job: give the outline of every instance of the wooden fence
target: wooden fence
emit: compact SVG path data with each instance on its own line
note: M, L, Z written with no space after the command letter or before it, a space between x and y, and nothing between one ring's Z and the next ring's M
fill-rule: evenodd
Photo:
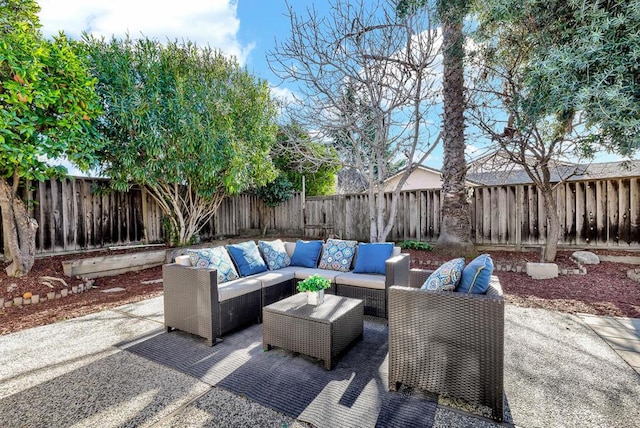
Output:
M39 224L36 240L38 253L56 253L108 247L143 242L163 242L164 236L161 210L144 190L136 187L125 193L107 191L108 183L105 179L67 178L35 183L32 191L23 190L23 196L34 201L30 211ZM254 195L244 194L226 199L211 222L202 230L201 238L206 239L221 235L229 236L266 229L297 236L314 237L336 236L364 241L369 239L368 196L362 194L304 198L299 194L286 203L274 208L267 207ZM579 247L640 248L640 177L618 179L568 182L558 185L555 191L562 230L561 245ZM539 192L534 185L475 186L469 197L472 222L472 237L477 245L530 246L545 244L546 236L546 215ZM440 231L441 192L438 188L403 192L399 195L397 217L388 240L414 239L424 241L436 241ZM391 194L385 194L387 213L391 203Z

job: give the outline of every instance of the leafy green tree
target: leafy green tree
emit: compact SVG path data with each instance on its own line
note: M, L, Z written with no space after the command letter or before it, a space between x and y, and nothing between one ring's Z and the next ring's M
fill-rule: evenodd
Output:
M294 187L285 174L281 173L271 182L257 189L256 188L256 193L266 206L270 208L275 207L291 199L294 194ZM269 214L273 211L268 209L261 213L263 224L263 235L265 235L269 224Z
M67 173L65 168L49 166L50 160L63 156L85 170L95 162L94 155L101 143L93 125L94 119L100 112L100 104L94 90L95 81L90 75L82 59L74 54L73 45L62 33L50 40L44 39L40 31L40 25L37 15L39 8L34 0L1 0L0 5L0 206L5 247L4 251L5 259L13 261L6 269L9 276L24 276L33 268L35 252L35 239L38 223L28 215L27 201L22 200L18 192L20 185L28 185L28 180L43 180Z
M556 162L568 156L591 157L601 146L624 155L632 155L640 146L640 67L637 54L640 50L640 16L637 2L597 2L557 1L541 3L537 1L488 0L478 4L479 29L477 35L479 49L477 68L480 72L474 85L477 91L471 112L475 123L513 163L522 167L540 190L544 202L547 219L547 228L544 258L549 262L555 259L561 231L552 177L568 178L572 171L554 175Z
M300 125L294 123L285 126L281 126L277 138L277 142L272 151L272 155L275 166L281 171L292 184L295 191L302 191L302 184L304 179L306 196L318 196L334 194L336 186L336 175L341 166L335 149L327 145L312 141L308 133L304 131Z
M268 154L278 129L275 122L276 110L266 83L252 76L235 61L207 47L199 47L192 43L161 42L148 39L101 40L85 36L88 54L99 82L98 91L105 105L105 113L100 122L100 129L111 142L102 153L102 172L112 178L115 189L126 190L132 182L144 185L166 215L176 233L178 244L188 243L213 216L225 196L260 186L275 178L276 173Z

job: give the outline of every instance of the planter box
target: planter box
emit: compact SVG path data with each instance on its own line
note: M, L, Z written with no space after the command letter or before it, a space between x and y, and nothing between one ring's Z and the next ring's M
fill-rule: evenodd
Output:
M146 252L89 258L62 262L64 274L69 277L93 278L118 275L126 272L137 271L161 265L165 263L166 255L166 250Z

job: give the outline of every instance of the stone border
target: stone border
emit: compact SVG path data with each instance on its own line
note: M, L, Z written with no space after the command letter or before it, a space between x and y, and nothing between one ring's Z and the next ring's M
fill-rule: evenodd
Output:
M506 265L498 264L494 264L494 271L523 273L526 272L526 263L521 264L504 264ZM566 268L559 271L559 274L567 276L570 275L586 275L587 271L585 267L574 259L570 258L577 264L577 268L571 269ZM433 266L436 268L445 262L438 261L434 260L428 260L424 262L422 260L418 260L417 263L419 265Z
M63 288L57 292L55 291L48 292L46 296L41 296L37 294L32 295L30 298L24 298L24 296L15 297L10 300L5 300L4 298L0 298L0 309L9 308L16 306L20 306L43 303L47 301L60 299L75 294L79 294L88 291L93 288L93 281L86 281L88 282L68 288Z

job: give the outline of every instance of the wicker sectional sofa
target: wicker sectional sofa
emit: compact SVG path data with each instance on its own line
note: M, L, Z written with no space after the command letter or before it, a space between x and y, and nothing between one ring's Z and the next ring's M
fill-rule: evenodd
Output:
M362 299L365 303L365 314L387 318L387 295L389 287L393 285L409 285L409 254L403 254L396 248L393 256L386 260L386 275L366 274L293 266L267 271L225 282L219 284L217 271L213 269L182 265L175 263L163 265L164 310L165 326L168 331L176 329L188 332L205 338L209 345L214 345L217 338L228 332L248 324L261 321L262 307L297 293L296 284L311 275L318 274L331 279L332 285L327 293ZM285 248L290 257L294 253L296 243L286 242Z

